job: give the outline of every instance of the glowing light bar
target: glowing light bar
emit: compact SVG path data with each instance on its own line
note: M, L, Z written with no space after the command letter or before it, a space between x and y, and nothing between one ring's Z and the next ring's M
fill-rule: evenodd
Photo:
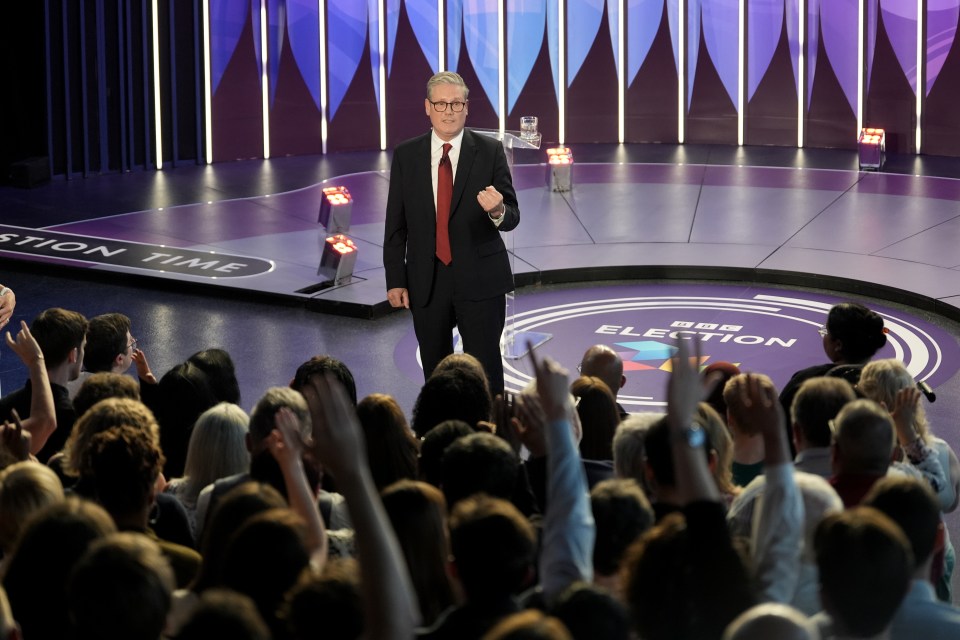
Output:
M916 120L915 143L915 151L918 155L921 151L921 126L922 104L925 93L925 89L924 72L925 68L924 61L924 47L923 36L925 19L924 8L925 3L924 0L917 0L917 48L916 67L917 71L916 88Z
M566 20L564 10L566 3L562 1L558 3L558 118L559 122L558 131L558 142L562 145L565 141L565 105L566 75L566 44L565 40Z
M445 27L444 6L445 2L442 0L438 0L437 4L438 28L438 55L437 70L440 72L445 70Z
M864 87L864 31L865 13L864 0L858 0L858 21L857 44L857 106L856 121L857 131L861 130L863 126L862 117L863 113Z
M208 165L213 162L212 135L212 96L211 73L210 34L209 0L203 0L202 7L203 32L204 96L205 142L205 160Z
M738 146L742 146L744 142L745 94L746 90L745 83L745 19L746 13L745 4L745 0L739 0L738 7L738 93L737 116L737 142Z
M685 4L684 0L677 0L678 4L678 119L678 142L683 145L685 137L685 77L686 53L685 48L686 44L685 31Z
M798 59L798 82L797 80L798 94L797 112L798 118L797 143L798 148L803 148L805 135L804 132L804 117L805 75L804 71L805 59L805 37L806 19L805 21L806 4L804 0L800 0L799 5L798 18L799 22L798 29L799 50Z
M328 126L328 101L327 78L327 56L325 8L325 0L318 0L318 15L320 67L320 98L321 120L321 135L322 153L326 154L327 150Z
M618 92L618 141L621 145L625 140L625 79L626 54L625 31L626 15L625 0L619 0L618 5L617 46Z
M498 106L499 120L498 124L499 132L501 136L505 133L506 113L506 94L505 41L506 37L505 26L505 13L504 0L500 0L497 4L498 75Z
M261 60L261 94L262 110L263 132L263 156L265 160L270 158L269 101L268 72L268 53L266 0L261 0L260 10Z
M161 89L160 72L159 29L158 0L152 0L152 54L154 101L155 153L155 168L159 170L163 166L162 149L163 141L161 123L161 98L160 93Z
M386 100L386 53L385 49L386 29L384 13L384 3L378 0L377 4L378 8L378 35L379 57L379 109L380 131L380 147L381 151L386 150L387 146Z

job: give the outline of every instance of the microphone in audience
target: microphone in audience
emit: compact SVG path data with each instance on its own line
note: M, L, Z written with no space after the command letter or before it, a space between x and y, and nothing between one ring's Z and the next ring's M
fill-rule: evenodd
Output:
M936 394L930 386L924 381L917 381L917 386L927 399L931 403L935 402L936 398Z

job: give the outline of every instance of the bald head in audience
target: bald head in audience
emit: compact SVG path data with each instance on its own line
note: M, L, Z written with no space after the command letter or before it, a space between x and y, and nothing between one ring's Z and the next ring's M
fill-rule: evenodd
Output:
M626 381L623 371L623 362L619 355L611 348L605 345L595 345L586 350L582 358L580 366L580 375L585 376L590 376L599 378L608 386L615 396L624 385Z

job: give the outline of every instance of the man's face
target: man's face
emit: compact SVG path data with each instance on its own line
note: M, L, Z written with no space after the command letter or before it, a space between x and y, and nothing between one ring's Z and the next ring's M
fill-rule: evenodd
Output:
M433 87L429 99L425 99L425 109L434 130L439 138L445 141L449 141L458 135L463 130L468 112L463 88L452 84L439 84ZM443 112L438 112L430 101L451 103L458 102L464 103L462 111L454 112L452 106L447 105Z
M72 365L69 374L69 380L76 380L79 376L81 372L85 349L86 342L86 338L84 337L80 345L77 349L77 356L76 360Z
M129 369L133 361L133 351L135 347L135 342L129 331L127 331L125 343L127 345L124 351L120 355L120 360L117 366L117 373L124 373Z

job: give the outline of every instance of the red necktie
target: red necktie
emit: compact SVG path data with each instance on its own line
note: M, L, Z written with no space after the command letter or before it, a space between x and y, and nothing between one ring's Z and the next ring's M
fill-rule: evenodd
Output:
M437 213L436 222L436 255L446 266L452 262L452 257L449 239L448 223L450 215L453 185L452 166L448 154L452 145L446 142L443 146L443 154L438 165L437 200L436 209Z

